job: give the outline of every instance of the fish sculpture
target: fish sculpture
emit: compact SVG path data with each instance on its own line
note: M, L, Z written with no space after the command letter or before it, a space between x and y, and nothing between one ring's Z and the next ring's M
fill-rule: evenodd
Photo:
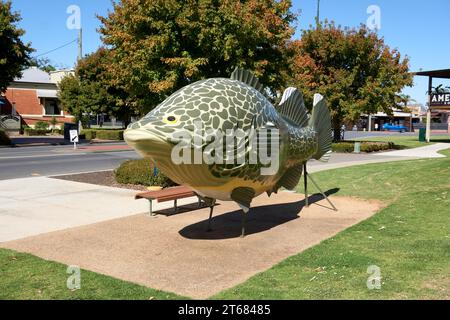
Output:
M196 82L186 86L174 93L140 120L130 125L124 133L125 141L144 157L150 158L159 169L174 182L192 188L201 199L211 208L208 223L209 228L216 199L236 202L243 209L242 228L242 237L245 233L245 220L253 198L265 192L269 195L282 187L291 190L297 186L302 174L304 164L311 159L328 161L332 142L330 113L322 96L315 95L311 116L307 112L302 95L295 87L286 89L278 106L274 107L267 97L267 92L256 77L249 71L237 68L230 78L212 78ZM196 123L200 123L202 132L225 132L239 129L248 134L231 148L235 158L247 160L237 163L228 161L230 145L219 139L215 141L214 148L210 147L212 142L197 139L200 143L193 142L198 135ZM174 161L174 152L180 144L184 144L185 152L193 151L183 159L193 160L195 152L200 151L218 157L217 144L224 148L224 161ZM252 163L248 160L258 147L276 145L277 149L271 155L277 165L274 170L270 171L267 164L259 162L259 157ZM266 139L255 138L259 132L277 132ZM186 135L194 138L186 141Z

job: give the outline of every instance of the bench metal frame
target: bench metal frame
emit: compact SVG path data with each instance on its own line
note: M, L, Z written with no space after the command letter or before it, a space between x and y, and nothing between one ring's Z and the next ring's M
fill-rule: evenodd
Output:
M154 211L153 213L153 208L152 201L155 200L159 200L155 198L144 198L147 199L149 202L149 214L152 218L153 217L157 215ZM178 205L177 200L179 199L174 199L174 210L173 214L176 214L178 211ZM197 195L198 199L198 208L201 208L202 206L202 201Z

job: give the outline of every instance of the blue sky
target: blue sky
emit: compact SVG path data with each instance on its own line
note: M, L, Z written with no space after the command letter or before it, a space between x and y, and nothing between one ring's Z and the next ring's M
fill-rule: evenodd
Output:
M366 9L371 5L377 5L381 11L381 28L378 32L391 48L397 48L402 54L410 57L411 71L450 68L450 41L448 41L450 1L446 0L329 0L321 0L321 19L333 20L340 25L353 27L366 22L369 16ZM81 21L83 29L83 38L84 54L94 51L101 43L100 37L96 30L100 24L95 14L105 15L112 6L110 0L42 0L38 1L22 0L12 0L14 10L20 11L23 19L19 25L27 31L23 40L31 42L33 47L37 50L34 55L42 54L76 39L77 35L77 30L69 30L66 26L66 21L69 15L65 12L70 5L78 5L81 10ZM295 37L299 38L301 29L306 29L314 22L317 0L293 0L293 10L300 13ZM46 55L54 64L63 67L72 67L76 61L77 53L77 46L75 42L67 46ZM419 102L426 103L427 78L416 77L414 87L405 89L405 93L410 95ZM441 83L450 84L443 81L435 80L435 85Z

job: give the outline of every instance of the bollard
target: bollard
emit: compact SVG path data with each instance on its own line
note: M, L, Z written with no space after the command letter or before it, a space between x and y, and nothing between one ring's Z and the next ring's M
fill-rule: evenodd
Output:
M361 143L359 142L355 142L354 147L354 153L358 153L358 155L361 151Z

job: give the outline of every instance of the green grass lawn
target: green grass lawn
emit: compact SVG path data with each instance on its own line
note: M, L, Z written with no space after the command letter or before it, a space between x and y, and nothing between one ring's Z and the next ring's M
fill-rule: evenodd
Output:
M303 252L289 258L233 288L218 294L211 298L221 299L397 299L429 298L450 299L450 157L440 159L407 161L366 165L331 170L314 174L315 179L326 190L340 187L339 196L352 196L364 199L377 199L385 203L386 207L374 216ZM66 288L66 265L44 260L31 255L0 249L0 299L150 299L175 299L180 297L173 294L159 291L87 271L82 271L81 290L71 291ZM368 278L367 269L372 264L380 268L382 280L381 289L368 290L366 283ZM450 156L450 149L443 152L446 156Z
M430 144L423 142L418 141L418 136L405 136L395 135L393 136L372 137L362 138L353 139L351 140L364 141L374 141L393 142L402 149L406 149L420 147L425 146ZM450 143L450 135L437 135L431 137L430 143L445 142Z
M419 160L367 165L314 173L315 180L326 190L340 188L338 195L380 200L387 204L385 208L372 217L309 249L282 262L235 287L218 294L213 298L228 299L420 299L450 299L450 157L433 160ZM368 290L367 285L367 268L373 264L380 268L382 280L381 289ZM450 150L445 150L445 155L450 156ZM302 193L302 187L297 190Z
M44 260L29 254L19 253L10 250L0 249L0 299L58 299L142 299L146 300L151 299L181 299L183 298L174 294L156 290L85 270L81 270L81 289L72 291L67 288L67 280L70 274L67 274L67 266L59 263Z

